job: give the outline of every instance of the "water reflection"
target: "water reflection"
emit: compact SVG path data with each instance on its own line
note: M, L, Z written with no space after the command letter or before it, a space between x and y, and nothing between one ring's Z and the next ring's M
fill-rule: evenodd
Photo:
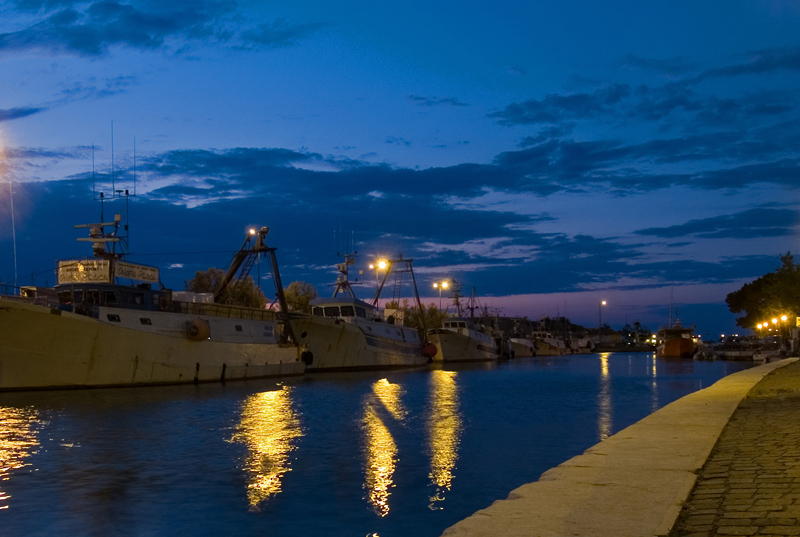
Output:
M599 408L598 423L598 435L600 440L604 440L610 436L612 431L611 400L611 392L609 368L609 359L610 353L600 353L601 372L600 381L600 389L598 393L598 404Z
M296 438L303 436L298 417L292 406L290 387L284 387L280 390L260 393L250 396L243 405L241 420L230 441L244 443L249 451L244 467L248 475L247 494L251 510L257 510L262 502L281 492L282 480L285 473L291 471L289 455L296 447Z
M457 373L453 371L434 370L430 372L431 378L431 411L427 426L429 438L431 463L429 477L436 488L434 495L429 498L431 502L429 506L432 510L441 509L436 503L445 500L444 493L451 488L462 428L462 421L459 407L458 388L456 380Z
M11 471L31 465L24 460L35 452L39 445L38 435L35 426L40 421L38 413L34 408L28 408L0 407L0 484L9 480ZM8 509L10 496L0 486L0 510Z
M652 353L651 357L652 365L652 371L651 394L651 413L659 409L658 399L657 370L657 361L656 354Z
M388 500L390 494L389 489L393 487L393 477L396 466L397 454L397 445L386 423L403 420L406 413L401 401L402 389L400 385L389 383L387 379L382 379L372 384L372 392L365 397L363 424L365 439L365 480L364 487L367 491L368 501L375 513L382 517L386 516L390 510Z

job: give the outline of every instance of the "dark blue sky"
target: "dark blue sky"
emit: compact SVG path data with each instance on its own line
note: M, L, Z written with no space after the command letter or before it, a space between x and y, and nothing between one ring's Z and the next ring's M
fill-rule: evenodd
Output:
M798 97L800 86L800 6L795 2L677 2L656 5L636 2L485 2L385 5L357 2L211 2L20 0L0 3L0 279L19 283L45 283L55 259L85 252L72 225L98 220L100 207L91 201L93 156L95 188L110 195L112 162L115 188L137 189L130 211L132 260L161 266L164 283L176 289L198 269L226 266L249 225L269 225L269 242L278 248L284 281L306 280L327 295L337 253L355 243L361 269L376 257L401 254L414 259L420 289L430 300L439 301L430 284L437 279L455 278L467 289L475 286L484 303L506 315L568 315L575 323L597 324L599 300L607 300L602 319L615 327L637 319L654 329L668 321L671 302L683 321L714 337L735 327L723 303L727 293L779 266L779 254L799 249ZM366 274L362 295L371 295L372 274ZM106 205L106 214L122 211L120 201Z

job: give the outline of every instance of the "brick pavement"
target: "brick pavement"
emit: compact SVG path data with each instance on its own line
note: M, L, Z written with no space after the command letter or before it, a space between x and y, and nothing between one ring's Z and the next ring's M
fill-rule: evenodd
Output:
M700 537L738 535L765 537L800 536L800 362L795 362L769 374L751 390L734 413L698 476L696 485L669 537Z

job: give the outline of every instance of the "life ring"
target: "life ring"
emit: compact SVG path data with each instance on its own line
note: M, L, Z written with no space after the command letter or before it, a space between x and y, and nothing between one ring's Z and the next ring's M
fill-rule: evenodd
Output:
M196 319L187 323L186 330L186 336L193 341L202 341L207 340L210 336L210 323L206 320L200 319Z

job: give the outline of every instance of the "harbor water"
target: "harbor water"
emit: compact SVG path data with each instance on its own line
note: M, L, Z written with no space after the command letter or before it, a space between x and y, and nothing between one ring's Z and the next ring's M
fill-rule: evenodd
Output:
M0 536L159 536L163 535L432 537L519 486L676 399L710 385L726 375L753 365L745 362L664 361L649 353L615 353L520 359L498 364L453 366L398 372L329 373L284 379L181 386L8 393L0 394Z

